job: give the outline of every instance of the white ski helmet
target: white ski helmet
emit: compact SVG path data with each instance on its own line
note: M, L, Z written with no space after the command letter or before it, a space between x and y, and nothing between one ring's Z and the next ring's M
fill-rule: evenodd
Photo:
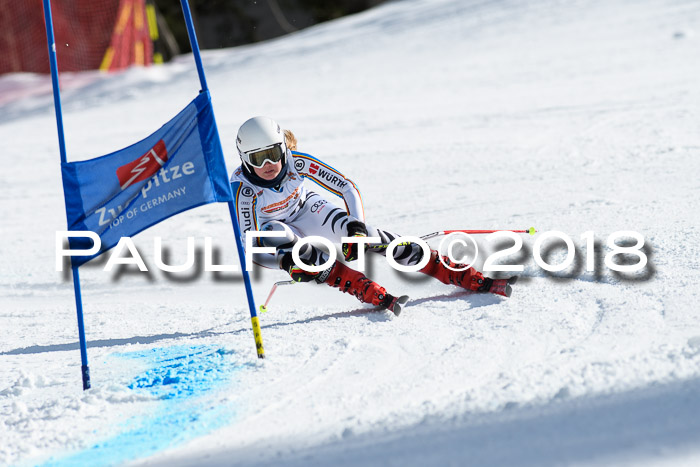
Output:
M248 120L239 128L237 136L237 148L242 161L248 170L252 173L252 167L261 168L267 161L274 163L281 161L286 162L286 153L287 149L284 134L278 123L268 117L258 116Z

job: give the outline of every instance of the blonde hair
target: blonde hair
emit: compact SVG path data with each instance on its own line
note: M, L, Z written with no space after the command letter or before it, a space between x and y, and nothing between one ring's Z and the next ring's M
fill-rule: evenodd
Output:
M297 149L297 140L294 134L289 130L284 129L285 142L288 149L293 151Z

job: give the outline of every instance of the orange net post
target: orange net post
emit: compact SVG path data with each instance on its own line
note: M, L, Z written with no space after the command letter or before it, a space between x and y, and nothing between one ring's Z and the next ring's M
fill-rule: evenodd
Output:
M106 51L100 67L101 71L112 71L125 68L133 64L145 66L152 64L153 48L146 9L145 0L120 0L116 22L114 27L109 46Z

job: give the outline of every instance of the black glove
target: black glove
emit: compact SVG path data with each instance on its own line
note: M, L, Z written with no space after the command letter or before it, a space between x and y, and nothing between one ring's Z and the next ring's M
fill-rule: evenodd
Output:
M365 224L360 221L352 221L347 224L348 237L366 237L368 234ZM359 252L359 244L355 243L342 243L342 250L345 260L349 262L357 259ZM365 243L363 246L365 250L369 247Z
M308 282L317 278L320 273L308 272L300 268L294 263L291 252L286 252L282 257L280 264L281 269L285 270L291 277L295 282Z

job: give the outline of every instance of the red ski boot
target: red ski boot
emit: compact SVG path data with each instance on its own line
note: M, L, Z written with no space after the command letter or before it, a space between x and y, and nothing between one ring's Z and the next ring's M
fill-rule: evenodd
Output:
M430 260L426 266L419 271L437 279L446 284L450 284L464 288L476 292L488 292L508 297L510 296L512 290L510 284L514 284L518 277L512 277L509 279L493 279L484 277L482 273L471 267L464 269L464 265L451 262L448 257L442 257L442 262L437 251L431 249L431 255ZM445 264L457 270L452 270L446 267Z
M408 300L408 296L395 297L387 293L385 289L359 272L348 267L337 260L330 270L320 273L316 280L321 283L325 283L333 287L339 288L343 292L353 295L359 300L364 303L368 303L388 309L398 316L402 307Z
M281 258L280 267L288 272L295 282L307 282L314 280L319 283L325 283L333 287L339 288L343 292L353 295L364 303L368 303L385 308L391 311L397 316L401 313L402 308L408 300L408 296L395 297L387 293L385 289L359 272L352 269L337 260L332 267L322 272L310 273L296 266L293 261L292 255L289 251Z

